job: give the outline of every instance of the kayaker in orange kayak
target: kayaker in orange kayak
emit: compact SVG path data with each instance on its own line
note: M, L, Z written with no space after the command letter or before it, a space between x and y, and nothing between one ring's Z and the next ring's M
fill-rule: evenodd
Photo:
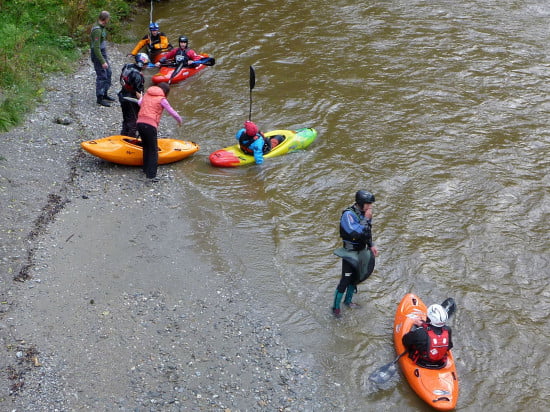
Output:
M409 356L418 366L434 369L443 368L446 364L448 351L453 347L451 327L445 325L448 319L448 313L440 304L432 304L427 311L427 320L415 319L414 325L408 333L404 335L402 340L405 347L408 349Z

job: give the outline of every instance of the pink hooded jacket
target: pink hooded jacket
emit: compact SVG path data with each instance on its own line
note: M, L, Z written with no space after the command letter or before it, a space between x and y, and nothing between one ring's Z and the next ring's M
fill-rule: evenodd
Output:
M159 86L150 86L142 97L139 102L140 106L140 109L138 114L137 123L145 123L158 128L163 110L166 109L171 116L179 123L183 122L180 115L173 109L165 97L164 92Z

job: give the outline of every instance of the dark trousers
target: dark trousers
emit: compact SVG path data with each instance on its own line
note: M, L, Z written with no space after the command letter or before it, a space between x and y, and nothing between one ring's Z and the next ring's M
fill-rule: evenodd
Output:
M353 285L357 282L358 276L355 267L344 259L342 259L342 275L339 283L337 287L338 292L344 293L349 285Z
M157 128L145 123L137 123L137 129L141 137L143 146L143 170L145 173L147 178L155 178L157 174L158 160Z
M124 99L124 97L131 97L136 98L136 94L126 93L121 90L118 94L120 104L122 112L123 119L122 124L121 135L128 136L133 138L137 138L137 118L140 106L138 104Z
M93 63L96 74L96 97L100 98L106 95L111 85L111 78L112 74L110 66L106 69L103 68L100 62L96 57L92 50L91 52L91 59ZM107 57L106 50L102 49L101 50L102 55L105 61L109 63Z

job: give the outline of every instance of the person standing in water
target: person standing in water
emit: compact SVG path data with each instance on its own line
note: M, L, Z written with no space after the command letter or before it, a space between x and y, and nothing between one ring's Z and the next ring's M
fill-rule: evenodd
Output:
M343 240L343 246L333 253L342 258L341 278L335 292L332 309L333 315L337 318L341 317L340 303L345 292L344 305L350 308L357 308L361 306L352 301L353 295L357 290L357 284L368 278L374 269L376 256L378 256L378 250L372 241L372 222L373 212L372 208L376 197L370 192L363 190L358 190L355 196L355 203L343 211L340 220L340 235Z

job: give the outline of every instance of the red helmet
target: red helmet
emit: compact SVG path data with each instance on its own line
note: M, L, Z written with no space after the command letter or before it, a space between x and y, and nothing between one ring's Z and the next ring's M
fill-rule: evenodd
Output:
M256 124L251 121L246 121L244 124L245 131L248 136L255 136L258 132L259 129L258 128Z

